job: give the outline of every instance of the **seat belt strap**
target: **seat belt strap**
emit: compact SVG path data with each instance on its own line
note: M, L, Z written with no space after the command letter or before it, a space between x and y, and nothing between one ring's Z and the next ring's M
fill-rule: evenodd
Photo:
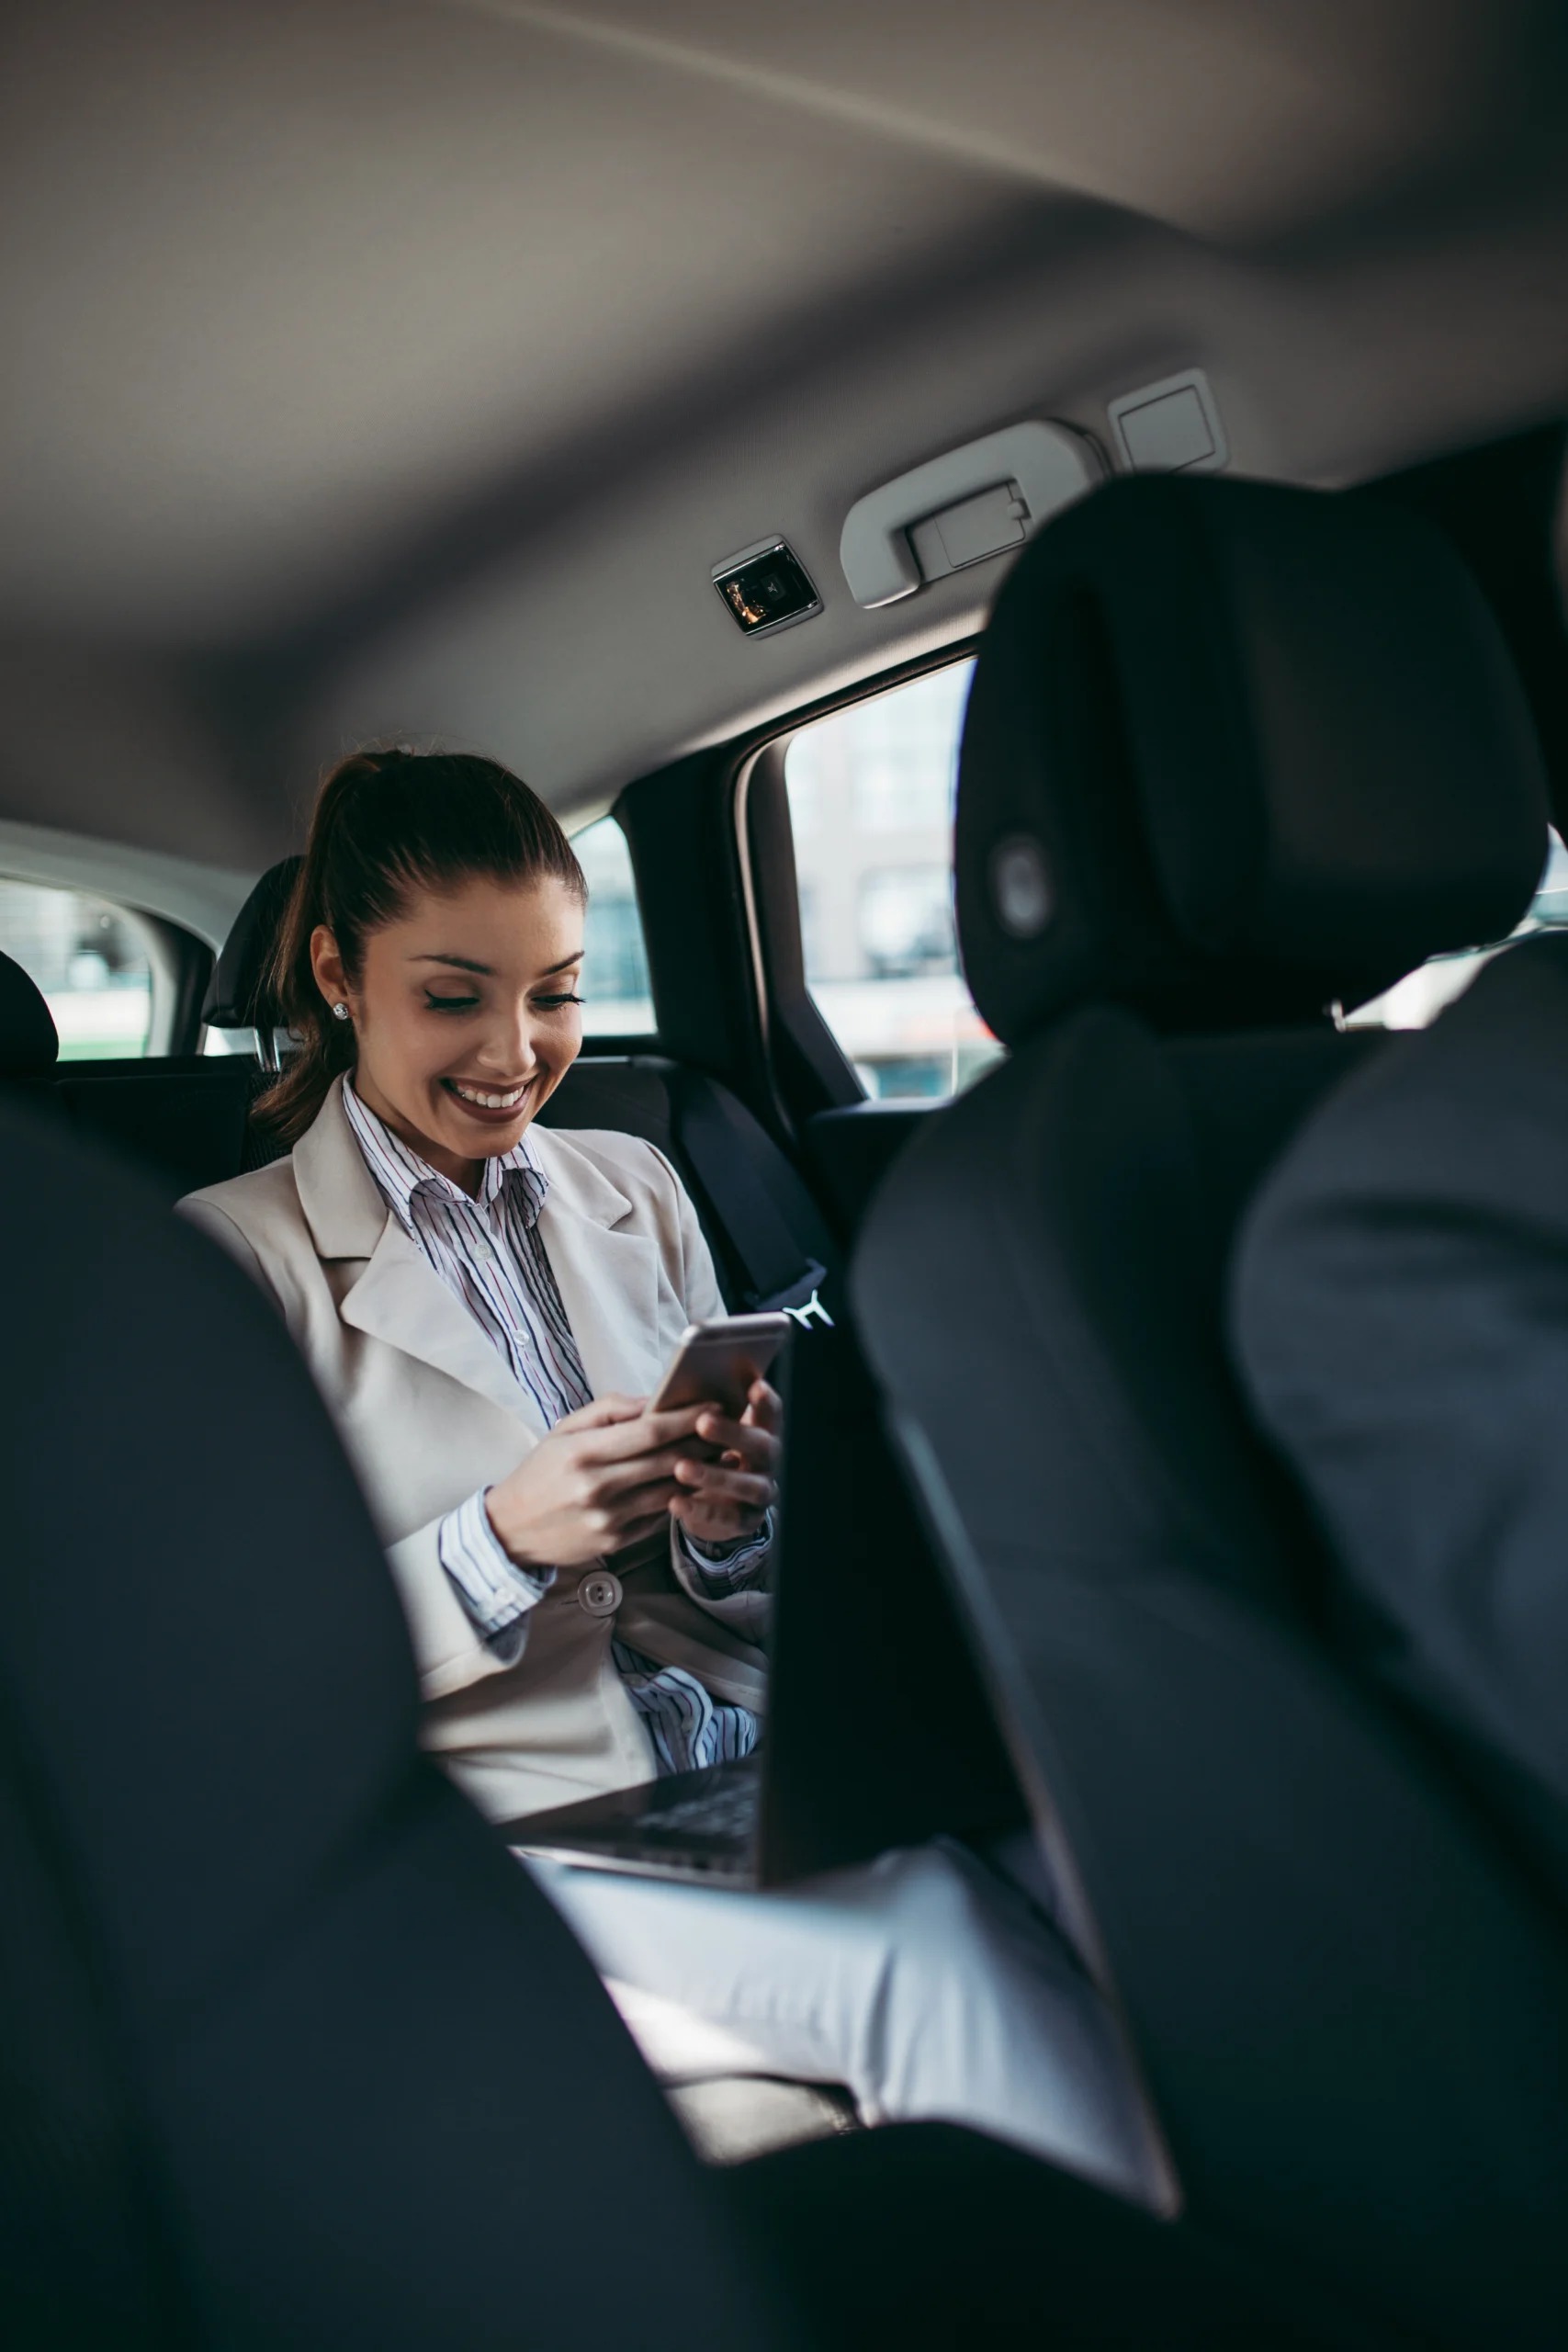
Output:
M715 1104L703 1099L706 1089L685 1094L675 1107L678 1139L739 1260L743 1279L742 1302L748 1310L793 1312L798 1321L831 1321L817 1295L828 1274L824 1265L801 1247L772 1197L749 1165L744 1138L732 1133Z

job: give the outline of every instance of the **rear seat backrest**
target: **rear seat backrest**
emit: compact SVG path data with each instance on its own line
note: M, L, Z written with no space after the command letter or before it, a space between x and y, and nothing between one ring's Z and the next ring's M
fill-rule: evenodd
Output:
M146 1170L174 1187L175 1196L239 1173L258 1067L247 1057L191 1056L116 1062L62 1065L54 1091L74 1125L141 1159Z
M0 953L0 1082L10 1088L35 1095L50 1087L58 1058L58 1034L46 1001L28 972L9 956Z
M1324 1008L1366 1001L1428 954L1505 934L1528 906L1548 842L1539 757L1493 621L1450 549L1397 511L1236 479L1142 476L1104 487L1047 526L1011 572L980 652L964 724L954 861L960 946L977 1006L1011 1057L931 1120L889 1172L861 1231L853 1286L868 1353L1009 1706L1022 1774L1066 1822L1193 2217L1301 2259L1424 2343L1561 2345L1568 2302L1567 2062L1556 2027L1568 1992L1568 1940L1450 1771L1331 1645L1314 1531L1255 1430L1224 1351L1224 1279L1236 1216L1316 1098L1386 1042L1337 1030Z
M255 1066L242 1059L207 1060L197 1057L61 1064L55 1027L45 999L25 969L0 955L0 1083L26 1092L77 1126L134 1156L175 1195L238 1172Z

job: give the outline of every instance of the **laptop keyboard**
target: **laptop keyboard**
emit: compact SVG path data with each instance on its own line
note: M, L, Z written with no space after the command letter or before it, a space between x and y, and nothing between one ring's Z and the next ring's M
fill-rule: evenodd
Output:
M694 1793L646 1818L644 1829L661 1838L670 1832L729 1838L748 1838L755 1828L760 1792L755 1776L727 1778L716 1787Z

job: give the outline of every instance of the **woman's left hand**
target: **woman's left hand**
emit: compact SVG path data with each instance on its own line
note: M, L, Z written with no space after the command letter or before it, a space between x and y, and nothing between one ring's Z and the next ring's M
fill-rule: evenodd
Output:
M731 1420L715 1405L696 1422L696 1435L719 1451L717 1460L678 1459L673 1475L686 1492L671 1499L669 1508L689 1536L705 1544L723 1544L754 1533L777 1498L776 1476L781 1451L782 1401L768 1382L760 1378L751 1385L741 1420Z

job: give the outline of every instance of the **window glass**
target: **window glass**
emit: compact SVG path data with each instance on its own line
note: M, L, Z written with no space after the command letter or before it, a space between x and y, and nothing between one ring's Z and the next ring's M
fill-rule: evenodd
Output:
M952 833L958 749L973 662L964 661L852 706L795 732L785 752L785 774L800 888L802 936L807 983L821 1015L873 1097L941 1099L959 1091L1001 1053L975 1009L958 966L953 909Z
M608 816L578 833L571 843L583 870L590 891L585 936L585 958L580 991L584 1001L584 1035L653 1035L655 1021L642 927L627 844L617 820Z
M1348 1016L1348 1025L1355 1027L1419 1028L1427 1025L1446 1006L1460 996L1505 942L1435 956ZM1568 849L1554 829L1551 831L1548 859L1530 908L1512 936L1522 937L1544 929L1568 927Z
M132 918L106 901L54 888L0 877L0 949L29 973L48 1001L59 1034L61 1060L141 1057L147 1053L152 1014L152 974L148 956Z

